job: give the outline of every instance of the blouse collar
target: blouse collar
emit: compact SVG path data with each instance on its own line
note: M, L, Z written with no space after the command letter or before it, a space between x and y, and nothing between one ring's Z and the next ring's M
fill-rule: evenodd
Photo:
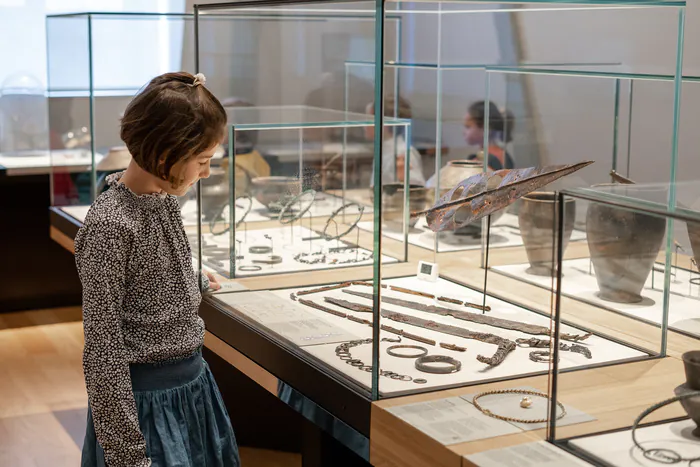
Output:
M170 198L174 198L175 197L165 192L152 193L146 194L136 194L121 181L125 171L118 172L108 175L106 179L107 183L111 188L124 194L146 207L153 208L157 208L161 206Z

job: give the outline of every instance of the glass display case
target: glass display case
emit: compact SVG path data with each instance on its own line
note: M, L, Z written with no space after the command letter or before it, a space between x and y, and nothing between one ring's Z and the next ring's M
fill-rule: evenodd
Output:
M556 273L556 311L553 322L554 340L551 352L551 400L548 437L553 443L596 465L625 466L689 463L700 455L697 421L698 381L698 329L697 306L700 295L697 263L700 196L697 182L647 184L609 184L591 188L568 189L559 193L557 239L558 251L563 251L571 214L568 204L588 201L584 214L587 236L587 254L575 261L559 254L554 266ZM566 323L584 323L594 333L603 332L638 355L627 361L619 360L612 366L586 368L580 371L566 372L563 367L573 354L562 338L562 324ZM574 406L587 417L574 422L561 411L561 404ZM623 357L615 349L587 347L592 354L601 353Z
M49 149L51 172L52 205L59 207L79 221L83 220L91 203L105 188L105 179L108 174L125 169L132 158L123 145L119 133L121 115L135 94L153 77L166 72L193 69L194 63L192 47L193 21L191 14L129 13L109 13L87 12L73 14L51 15L46 17L47 42Z
M200 266L230 286L210 299L231 319L259 332L314 368L370 400L509 380L548 375L547 359L532 359L533 350L548 352L552 307L556 191L608 181L612 168L641 182L674 180L677 172L684 1L621 1L602 2L376 2L360 1L271 4L250 2L198 5L195 11L197 70L207 75L207 85L226 105L229 118L225 162L216 176L202 182L198 227L190 231ZM607 328L575 320L562 321L568 343L590 351L575 352L560 366L567 371L655 358L662 350L626 341ZM618 146L622 126L648 117L625 106L635 79L634 102L655 103L664 112L654 147L624 149ZM551 285L544 287L490 271L489 264L514 264L525 259L524 237L533 236L544 255L529 265ZM518 221L517 209L528 213L527 194L549 214L533 230ZM567 251L585 251L586 227L578 220ZM526 177L516 190L504 185L472 206L459 200ZM498 164L510 168L549 166L544 172L497 173ZM639 60L635 51L654 46L658 63ZM634 33L654 27L665 40ZM544 174L561 174L541 183L529 178ZM430 152L418 149L425 140L433 143ZM576 204L576 213L585 217L585 207ZM538 213L522 216L526 221L540 218ZM651 155L655 169L647 171Z

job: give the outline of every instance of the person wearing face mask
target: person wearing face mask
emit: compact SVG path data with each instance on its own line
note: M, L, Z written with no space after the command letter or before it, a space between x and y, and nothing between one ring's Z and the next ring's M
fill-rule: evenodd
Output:
M510 169L514 168L514 161L506 149L507 143L511 142L514 125L514 116L508 111L501 112L494 103L490 101L489 108L488 168L492 170ZM483 100L474 103L469 107L464 123L464 137L467 144L480 147L481 151L468 157L468 160L484 160L484 127L486 104Z

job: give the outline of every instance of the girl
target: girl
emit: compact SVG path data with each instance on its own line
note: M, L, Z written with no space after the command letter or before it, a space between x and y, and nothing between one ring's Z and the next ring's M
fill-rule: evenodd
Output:
M82 467L209 466L239 466L237 445L221 396L201 352L205 325L198 315L201 288L220 288L212 275L198 281L192 265L191 250L183 227L176 197L184 194L199 179L208 177L210 161L225 132L226 114L220 103L204 86L205 76L180 72L165 74L154 79L129 103L121 122L121 136L133 158L126 171L108 176L109 189L94 202L75 240L76 261L83 288L83 309L85 344L83 363L89 402L88 422L82 456Z
M489 131L488 166L491 170L510 169L514 168L513 160L506 150L507 143L511 142L514 123L514 118L510 112L502 113L494 103L489 102ZM485 101L478 101L471 105L465 117L464 130L464 138L468 145L481 147L481 151L468 157L468 160L483 160L484 154L484 133Z
M404 128L400 126L396 127L384 126L382 161L382 185L398 182L404 182L406 154L406 146ZM388 96L384 101L384 116L405 119L413 118L410 104L404 99L399 97L397 102L394 97ZM419 186L425 186L425 179L422 169L421 155L414 147L410 145L409 165L409 184ZM365 138L371 142L374 138L374 126L367 126L365 130ZM374 102L367 106L366 113L371 115L375 113ZM374 186L374 173L373 171L370 187ZM395 107L398 108L394 116Z

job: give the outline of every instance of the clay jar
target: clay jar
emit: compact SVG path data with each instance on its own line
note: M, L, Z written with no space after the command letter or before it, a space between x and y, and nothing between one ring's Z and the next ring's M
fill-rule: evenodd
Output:
M555 246L557 242L558 216L557 197L554 192L533 192L522 197L521 207L518 216L519 226L530 265L526 272L530 274L541 276L552 276L555 271ZM574 227L576 207L574 199L566 198L564 207L563 238L563 249L567 247Z
M403 225L406 213L404 209L404 200L405 188L403 183L389 183L382 185L383 208L382 215L383 220L391 225ZM421 211L427 208L428 202L428 195L431 190L419 185L409 185L409 212ZM409 220L409 226L413 227L419 218L412 216Z
M685 367L686 382L675 388L674 392L677 396L696 391L700 391L700 351L688 351L681 356ZM681 400L681 404L688 415L697 425L693 432L694 437L700 437L700 396Z
M642 301L641 291L658 256L665 233L665 219L604 204L591 202L587 212L586 223L587 240L599 290L598 296L603 300L621 303L637 303ZM659 196L665 196L664 190L659 190Z

